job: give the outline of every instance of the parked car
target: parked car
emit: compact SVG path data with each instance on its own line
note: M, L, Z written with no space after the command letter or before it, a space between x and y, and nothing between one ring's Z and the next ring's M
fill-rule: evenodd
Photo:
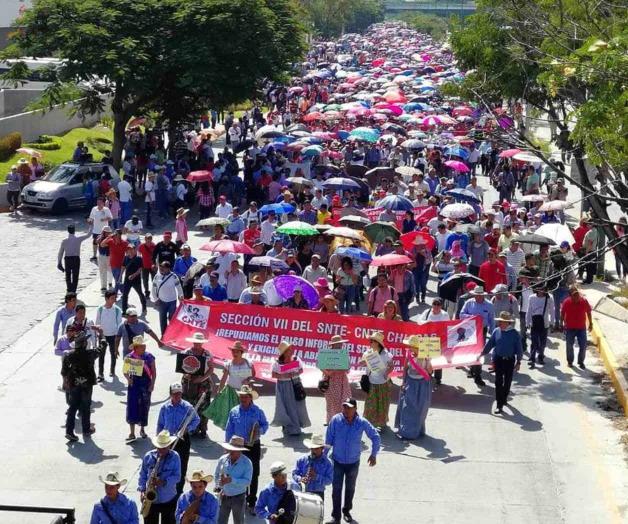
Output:
M113 166L101 163L83 163L83 164L68 162L60 165L49 172L43 179L30 183L24 187L21 194L22 206L58 214L63 213L70 209L83 208L86 204L83 192L83 181L88 173L100 179L102 174L108 172L111 176L112 186L118 188L119 176Z

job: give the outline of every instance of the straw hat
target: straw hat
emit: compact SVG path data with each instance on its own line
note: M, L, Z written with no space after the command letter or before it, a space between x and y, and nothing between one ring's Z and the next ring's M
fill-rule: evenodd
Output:
M256 275L251 278L251 284L254 285L262 285L262 282L259 276L257 275Z
M227 349L240 351L242 352L246 352L247 351L247 347L243 345L244 344L240 341L235 341L233 345Z
M484 295L484 289L483 287L478 285L479 286L477 286L469 292L472 295L476 296L480 295Z
M247 385L242 385L240 389L241 390L236 391L236 392L238 396L249 395L255 400L259 398L259 394L249 386Z
M284 463L280 461L276 461L271 464L270 471L271 475L275 475L275 474L284 472L287 468L287 467Z
M328 448L331 446L325 444L324 437L320 434L313 434L311 439L304 439L304 446L310 449L315 449L323 447Z
M127 479L120 479L119 472L108 472L105 477L99 476L99 479L103 484L113 486L123 486L127 483Z
M175 437L171 435L169 431L164 429L155 437L151 439L153 444L156 448L161 449L169 447L174 441Z
M502 311L496 319L496 321L501 322L514 323L515 321L512 317L511 313L510 313L506 311Z
M282 355L288 350L292 348L292 344L286 341L281 341L277 347L278 352L280 356Z
M247 449L245 446L244 438L236 435L231 437L229 442L224 443L220 443L221 447L226 450L231 451L246 451Z
M188 342L197 343L205 343L209 341L209 339L206 339L202 333L200 332L195 332L191 337L187 337L185 340Z
M185 180L182 175L178 174L173 180L174 182L185 181Z
M146 346L146 341L142 334L137 336L133 337L132 342L132 346Z
M258 286L255 286L250 288L249 293L252 295L262 295L263 293L263 292L262 288Z
M214 476L210 474L206 474L201 470L194 470L190 476L186 476L186 480L191 483L192 482L202 482L209 483L213 480Z
M415 334L408 337L403 340L403 344L408 346L412 348L413 349L418 349L420 345L421 341L421 337Z
M508 291L508 286L505 284L498 284L493 288L492 292L495 293L507 293Z
M384 333L381 331L375 331L368 337L369 339L378 342L383 348L384 344Z
M328 345L332 345L346 343L349 341L345 339L344 339L339 335L333 335L330 340Z
M188 213L189 211L190 210L182 207L181 207L176 210L177 216L182 215L184 215Z
M333 302L337 304L338 302L338 301L335 296L334 296L330 294L326 294L322 299L322 301L327 302Z

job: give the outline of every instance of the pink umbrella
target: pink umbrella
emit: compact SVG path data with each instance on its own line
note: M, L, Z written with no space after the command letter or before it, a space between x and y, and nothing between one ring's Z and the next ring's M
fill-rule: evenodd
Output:
M461 172L469 172L470 170L468 166L462 162L460 161L450 160L443 163L447 166L451 168L456 171Z
M200 250L205 251L225 253L255 254L255 251L250 247L244 243L230 240L218 240L216 241L212 241L202 246Z
M406 255L391 253L386 255L373 257L371 264L373 266L391 266L402 265L412 263L412 259Z
M203 182L205 181L210 182L213 180L213 176L211 172L206 170L201 170L197 171L193 171L189 173L186 179L189 182Z
M399 102L405 103L407 100L403 93L395 91L390 91L386 93L385 93L383 97L386 101L390 103Z
M42 158L42 153L34 149L25 147L21 147L16 150L16 152L22 153L28 156L33 157Z
M499 155L500 158L510 158L517 154L523 152L519 149L513 148L515 149L509 149L502 151Z
M321 120L323 118L323 114L315 111L316 112L309 113L305 115L302 119L304 122L308 122L317 120Z
M467 106L457 106L459 107L455 107L452 111L452 115L455 116L468 116L472 114L473 113L473 109Z
M427 126L435 126L440 125L444 123L441 116L429 116L427 117L426 117L421 121L422 125Z

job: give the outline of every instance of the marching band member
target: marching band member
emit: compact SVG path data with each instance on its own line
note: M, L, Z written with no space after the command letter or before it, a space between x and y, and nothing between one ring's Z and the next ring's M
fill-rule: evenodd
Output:
M190 439L189 434L197 428L200 422L200 418L194 409L194 406L187 401L182 399L183 389L181 383L172 383L169 388L170 396L170 400L163 404L160 409L158 418L156 434L158 434L165 429L172 435L177 435L181 429L186 418L192 414L192 417L184 433L178 441L174 449L179 455L181 463L181 478L177 484L177 494L183 493L182 492L189 459L190 447Z
M304 446L310 449L310 454L302 455L297 461L295 467L292 472L292 477L295 482L304 486L304 491L318 495L324 500L325 496L325 487L332 484L333 478L333 465L331 461L324 453L325 448L331 447L326 445L323 436L319 434L313 434L311 439L304 439Z
M218 515L218 502L216 498L213 494L206 491L207 486L213 479L213 475L206 474L201 470L192 471L192 475L186 479L190 484L190 491L181 495L178 500L175 515L177 524L185 524L189 523L198 524L216 524ZM183 519L187 517L187 521Z
M144 519L144 524L159 524L161 518L161 524L175 524L175 512L177 501L177 484L181 477L181 462L178 453L170 448L175 439L167 430L162 430L152 441L155 448L144 455L138 481L138 489L141 501L144 502L147 492L154 488L156 496L150 508L150 512ZM160 457L161 462L154 478L154 487L150 481L153 471Z
M265 434L268 429L268 422L264 411L252 402L260 395L249 386L243 385L237 393L239 397L240 404L230 411L225 431L225 441L230 441L234 435L241 436L245 439L245 446L248 450L243 453L251 460L253 467L253 474L247 497L247 503L250 514L255 515L255 504L257 500L257 493L261 454L260 436Z
M127 483L127 479L120 479L118 472L109 472L104 479L99 475L99 479L105 486L105 497L95 504L92 513L90 524L108 524L115 522L129 524L139 524L138 510L135 502L119 492L119 489Z
M200 417L200 423L195 431L190 431L190 434L204 439L207 435L207 425L208 419L202 413L210 403L211 398L212 382L211 378L214 370L211 353L207 350L203 348L203 344L208 342L201 332L195 332L192 337L186 338L186 342L192 342L192 347L186 350L185 354L199 357L203 356L206 357L205 373L196 377L185 373L182 380L183 390L183 398L195 406L204 392L206 392L206 396L204 402L198 407L197 412Z
M220 444L227 452L218 461L215 472L216 491L220 493L220 509L218 519L218 524L228 524L230 514L233 513L233 524L243 524L247 489L251 483L253 472L253 465L250 459L242 453L247 451L243 437L233 435L229 442Z
M273 480L260 492L260 496L255 507L255 511L258 517L266 520L267 524L277 524L280 522L293 522L291 513L294 509L294 501L290 504L288 491L300 491L298 484L288 481L286 470L286 465L282 462L278 461L271 464L270 471ZM280 510L284 506L284 510L287 514L283 520Z

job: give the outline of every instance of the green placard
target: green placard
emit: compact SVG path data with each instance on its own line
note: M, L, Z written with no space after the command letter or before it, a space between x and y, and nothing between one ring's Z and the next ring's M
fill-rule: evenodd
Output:
M349 354L347 349L334 349L326 348L324 349L319 349L317 356L317 367L322 370L349 370Z
M439 337L420 337L420 345L418 349L418 358L433 358L441 356L441 342Z

